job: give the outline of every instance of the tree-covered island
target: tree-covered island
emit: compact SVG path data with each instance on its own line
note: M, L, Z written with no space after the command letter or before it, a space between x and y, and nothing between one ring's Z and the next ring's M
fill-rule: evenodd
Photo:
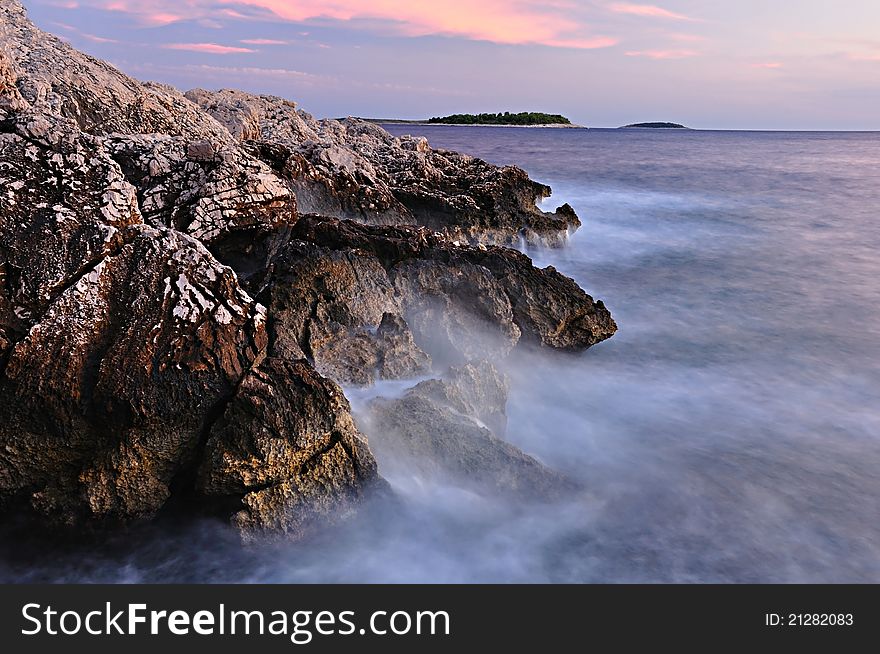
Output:
M522 112L516 113L504 112L502 113L457 114L441 117L432 117L426 122L434 124L486 125L548 125L557 124L570 125L571 121L564 116L557 114L550 114L539 112Z

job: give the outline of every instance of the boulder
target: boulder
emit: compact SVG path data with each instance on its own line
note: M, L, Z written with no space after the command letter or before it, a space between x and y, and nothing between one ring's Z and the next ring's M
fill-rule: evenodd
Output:
M576 488L572 482L504 440L487 425L503 430L507 390L506 382L490 362L481 362L451 368L444 377L419 383L398 399L376 399L368 407L363 421L371 436L371 446L383 462L386 475L407 477L417 475L435 482L460 487L474 492L517 501L543 501L561 498Z
M233 393L240 378L266 353L265 311L238 288L233 271L218 264L199 242L176 232L138 225L125 229L119 249L72 277L9 354L0 386L0 441L3 452L0 474L0 499L27 500L38 513L66 525L99 521L123 522L154 516L169 498L175 478L196 462L203 433L215 412Z
M220 417L212 426L199 472L197 488L208 497L232 497L241 508L233 515L233 522L251 539L271 533L303 538L322 526L345 517L372 487L377 477L376 465L364 438L354 425L347 400L334 383L322 377L307 363L270 357L248 372Z
M393 280L399 303L419 342L419 324L424 324L423 337L458 352L462 360L472 358L485 347L495 345L489 352L505 353L521 338L538 345L563 349L584 349L610 337L618 328L602 301L593 299L572 280L550 267L539 270L525 254L507 248L463 245L423 228L370 226L313 215L301 216L290 232L291 238L342 253L356 253L359 258L374 257Z

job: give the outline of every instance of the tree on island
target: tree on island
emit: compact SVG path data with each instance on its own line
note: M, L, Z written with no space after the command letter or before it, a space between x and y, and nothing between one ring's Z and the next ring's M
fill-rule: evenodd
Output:
M558 124L571 124L570 119L558 114L549 114L538 112L528 112L512 113L506 111L502 113L456 114L443 117L435 117L428 119L429 123L457 124L470 125L535 125Z

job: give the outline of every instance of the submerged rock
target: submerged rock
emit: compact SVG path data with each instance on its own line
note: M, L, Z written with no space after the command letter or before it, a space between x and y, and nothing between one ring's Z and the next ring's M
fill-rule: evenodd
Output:
M372 436L372 447L382 459L391 462L388 472L400 475L418 474L441 483L450 483L480 493L498 494L521 501L544 501L558 498L575 489L573 483L501 438L506 423L505 408L508 393L506 381L488 360L451 368L444 377L419 383L399 399L377 399L368 406L365 423Z

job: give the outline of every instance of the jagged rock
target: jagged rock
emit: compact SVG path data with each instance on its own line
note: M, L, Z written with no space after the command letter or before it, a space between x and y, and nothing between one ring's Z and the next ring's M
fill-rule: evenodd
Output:
M571 482L493 433L482 419L501 429L507 396L506 382L490 362L484 362L451 369L442 379L433 379L418 384L398 399L378 399L371 402L364 418L365 428L370 431L372 448L383 461L387 461L386 474L410 476L414 473L482 493L502 494L521 501L539 501L558 497L574 488Z
M201 111L173 88L158 84L142 84L125 75L107 63L85 55L56 37L36 28L28 19L24 9L18 0L0 0L0 41L13 63L17 76L17 87L24 99L40 111L70 118L76 121L82 131L93 134L109 134L113 133L142 134L160 133L219 143L232 141L231 135L208 115Z
M386 378L412 376L430 368L430 358L416 346L406 322L400 317L400 306L386 271L377 259L351 251L333 250L294 239L272 263L274 273L266 291L267 303L273 316L272 331L274 349L280 355L292 360L307 355L319 370L341 383L371 384L377 374Z
M187 144L186 157L192 161L207 162L214 160L215 154L215 150L213 144L209 141L198 141Z
M581 224L573 209L566 204L554 213L543 212L534 205L537 199L550 196L550 188L530 180L525 172L514 166L499 167L467 155L430 148L424 138L393 136L375 124L353 118L318 121L282 98L225 90L214 93L198 89L187 93L187 97L205 109L242 141L254 141L253 150L293 185L302 211L385 225L421 224L453 238L475 243L517 244L521 241L559 245Z
M424 228L371 226L305 214L285 233L290 240L270 262L271 277L263 281L265 301L273 318L272 339L279 356L310 358L319 370L342 383L371 384L378 369L380 378L407 377L426 372L431 359L444 366L486 357L505 357L523 336L528 341L557 348L583 349L609 337L617 327L601 301L595 302L572 281L551 268L537 270L526 256L506 248L458 246ZM406 365L388 368L387 345L376 330L381 320L399 322L402 338L397 343Z
M306 363L269 358L246 375L222 416L213 426L199 475L199 488L205 495L242 497L243 508L234 516L234 522L250 536L270 530L303 537L320 524L336 521L350 510L353 502L370 488L376 477L376 466L365 440L354 425L347 400L335 384L319 375Z
M28 105L19 93L17 86L17 75L15 71L11 60L8 55L4 52L2 43L0 45L0 119L6 118L9 115L24 110Z
M445 363L457 363L487 356L504 358L519 340L521 331L514 321L510 302L502 287L486 268L462 260L451 265L428 259L411 259L395 265L389 272L404 308L404 316L411 326L417 342L438 361Z
M139 225L125 229L119 249L73 278L11 351L0 386L0 442L3 449L0 471L0 497L7 499L26 494L37 511L68 524L96 518L126 520L154 515L169 497L172 479L194 461L202 434L218 405L231 395L239 379L265 353L265 311L238 288L233 271L218 264L200 243L179 233Z
M5 270L6 283L0 290L4 294L8 310L0 314L0 324L18 334L29 325L29 319L42 313L59 292L119 245L120 230L141 222L135 191L99 141L78 132L71 120L27 111L16 116L9 125L14 133L0 133L0 264Z
M430 370L432 363L431 357L415 344L415 340L409 326L401 316L390 313L385 313L376 331L377 352L379 360L377 367L379 376L384 379L410 378Z
M502 286L511 303L515 322L522 332L524 339L552 348L574 350L586 348L611 337L618 328L602 300L595 300L583 291L574 280L559 273L554 267L536 268L528 257L517 251L504 248L490 248L486 250L457 250L459 254L487 269Z
M174 91L146 87L44 35L28 23L18 2L0 0L2 45L12 55L1 60L3 115L0 119L0 506L29 509L52 524L101 525L151 518L175 495L186 497L198 492L196 473L215 422L229 419L241 405L269 348L265 310L244 291L234 270L220 263L204 244L259 269L266 265L243 244L256 232L279 236L296 215L290 190L263 164L242 151L226 130ZM224 509L236 512L241 530L287 525L293 536L304 534L308 512L343 514L377 476L372 456L357 434L339 390L303 362L294 367L273 364L266 374L279 397L316 411L291 424L276 445L292 455L306 447L307 465L287 470L285 480L270 491L283 497L270 501L254 487L224 497ZM319 455L309 448L328 425L336 425L330 448ZM214 470L212 483L223 485L223 472ZM343 462L336 446L347 448ZM168 183L166 197L157 188Z
M258 242L265 228L273 228L295 216L295 200L288 186L274 175L266 165L243 152L228 130L173 88L155 83L140 84L106 63L87 56L30 23L18 1L0 0L0 40L8 56L5 74L0 72L0 79L15 79L17 88L38 115L70 118L87 134L109 136L107 146L123 166L126 179L137 187L147 223L173 226L202 240L220 256L233 256L250 243ZM41 119L32 126L33 136L38 139L47 128ZM0 55L0 71L5 69Z
M372 254L385 269L394 284L407 322L414 326L423 321L426 327L424 336L430 338L439 330L436 342L459 352L463 359L472 358L493 341L509 349L520 336L529 341L554 348L573 349L587 348L610 337L616 330L616 325L602 301L595 301L574 282L551 267L537 269L527 255L502 247L474 247L456 244L423 228L370 226L318 216L301 216L291 231L291 237L339 252L357 252L360 258ZM458 315L463 316L461 329L453 329ZM456 334L454 339L444 337L443 331ZM414 327L418 342L419 329Z
M420 382L413 391L421 396L447 406L463 415L476 419L481 426L485 426L494 434L501 436L505 434L507 426L506 406L510 387L507 379L489 360L477 360L471 363L450 367L443 379L432 379Z
M200 242L177 231L140 225L133 189L122 181L118 165L84 136L66 156L7 133L1 142L3 161L16 165L25 184L13 189L29 196L5 196L0 207L4 282L10 267L16 271L18 293L8 297L18 309L18 321L4 320L3 349L8 349L6 330L25 335L7 355L0 386L0 501L28 500L36 511L64 524L152 517L169 498L173 484L198 463L205 431L227 403L238 401L266 350L265 310L242 291L232 270L219 264ZM351 471L329 451L288 473L283 484L260 493L242 490L239 500L250 508L235 521L244 531L273 525L303 536L309 511L342 511L376 476L372 456L350 428L347 405L335 387L302 364L293 371L275 366L269 378L300 404L319 407L310 416L302 415L277 442L293 455L308 446L308 420L324 420L310 431L319 433L330 420L341 425ZM41 233L64 239L52 248L57 258L39 257ZM38 192L60 194L51 207ZM46 182L64 178L70 190ZM223 483L222 471L212 475L215 486ZM46 212L29 209L46 203Z
M115 136L106 140L107 146L115 160L119 162L127 180L136 186L141 210L147 223L171 227L191 235L200 240L221 256L236 254L250 257L254 252L246 247L259 241L259 236L293 221L296 214L295 199L286 185L263 163L250 157L237 147L224 147L217 151L207 142L192 143L183 138L160 135L139 135L135 136Z
M295 103L276 96L259 96L233 90L213 92L197 89L185 93L187 97L207 111L241 141L249 141L254 154L272 165L273 169L288 182L295 193L300 211L358 219L368 222L387 224L404 224L413 222L412 216L381 180L381 173L365 158L344 143L338 135L327 130L328 121L318 121L306 112L297 109Z

